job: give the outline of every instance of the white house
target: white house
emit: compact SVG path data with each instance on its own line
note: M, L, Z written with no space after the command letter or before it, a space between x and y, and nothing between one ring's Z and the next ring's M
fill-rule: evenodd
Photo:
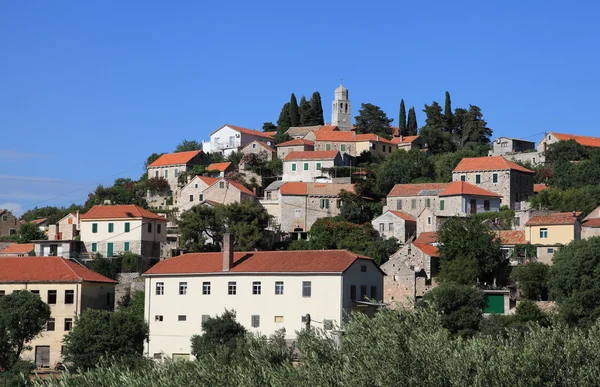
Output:
M343 250L233 252L232 238L225 236L223 253L199 253L187 254L161 261L145 273L145 317L150 329L150 336L145 348L145 355L156 359L167 358L190 358L191 350L190 340L193 335L202 333L202 322L208 318L220 315L226 310L235 310L237 319L248 331L268 335L284 327L286 340L296 339L296 332L305 326L306 316L310 315L312 324L328 331L344 323L347 312L359 307L371 313L373 306L366 299L381 300L384 274L372 259Z
M322 172L322 168L331 168L337 166L343 166L344 162L339 151L310 151L290 152L283 160L283 181L321 182L331 182L331 176Z
M202 142L203 151L207 153L221 153L225 156L237 151L256 140L266 142L268 146L273 146L273 137L277 132L263 132L228 124L227 123L210 134L210 142Z
M160 257L160 244L166 242L166 227L167 219L135 205L96 205L80 217L81 238L88 253L100 253L106 257L114 256L120 252L131 251L144 257Z

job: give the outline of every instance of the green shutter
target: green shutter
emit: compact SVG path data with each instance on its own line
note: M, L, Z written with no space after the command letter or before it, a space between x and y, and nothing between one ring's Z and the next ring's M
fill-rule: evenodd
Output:
M416 199L412 199L411 202L411 208L414 209L416 208Z
M504 314L504 295L486 295L486 299L487 303L484 313Z
M303 169L306 171L309 170L309 165L308 163L304 163Z
M98 251L97 250L97 243L92 243L91 247L91 251L94 252Z
M402 210L402 201L403 200L399 199L397 201L397 210Z
M124 242L124 251L129 251L129 242Z
M341 144L341 148L340 148L342 152L345 152L346 150L346 146L345 144Z
M97 233L98 228L98 224L97 223L93 223L92 226L92 233Z
M440 200L440 210L444 210L444 200Z
M316 163L316 168L317 170L321 170L321 163Z
M493 175L493 183L497 183L498 181L498 175L499 174L495 173Z
M327 151L331 150L331 144L326 144L326 150L329 150Z
M125 223L125 227L124 231L126 232L130 232L130 223L128 222Z
M292 171L296 171L296 165L294 162L292 165Z
M429 208L431 203L430 202L431 199L427 198L426 201L426 207Z
M114 223L108 223L108 232L110 233L114 232Z
M481 182L481 175L476 175L476 184L480 184Z
M112 257L113 255L113 243L107 243L107 257Z
M465 182L466 180L466 176L465 175L461 175L461 181Z

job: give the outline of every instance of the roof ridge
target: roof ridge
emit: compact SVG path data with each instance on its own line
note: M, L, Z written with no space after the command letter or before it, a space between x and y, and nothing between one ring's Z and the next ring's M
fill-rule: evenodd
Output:
M71 270L80 281L84 282L83 278L68 264L67 265L66 259L57 257L59 259L60 259L62 264L67 266L69 270ZM77 264L79 264L78 262Z

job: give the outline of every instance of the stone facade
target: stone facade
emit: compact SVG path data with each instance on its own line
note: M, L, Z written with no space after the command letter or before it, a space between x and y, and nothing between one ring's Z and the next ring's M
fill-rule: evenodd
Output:
M256 202L257 200L256 196L241 184L236 182L225 179L219 179L219 181L213 184L203 192L204 199L212 202L225 205L244 201L249 201Z
M181 190L177 206L179 217L184 212L199 204L205 200L203 193L207 188L216 183L219 179L201 176L196 176L188 182Z
M313 182L317 181L322 182L332 182L330 175L322 172L322 168L329 168L343 166L344 162L338 151L334 157L324 157L312 156L313 152L304 152L305 157L289 159L289 158L283 160L283 181L292 181Z
M341 131L342 130L347 131L351 130L352 126L351 119L352 119L351 108L351 103L349 99L349 93L347 89L341 84L334 90L334 99L332 103L332 116L331 121L332 125L339 127Z
M531 151L535 151L535 143L530 141L506 137L500 137L492 142L492 150L488 151L490 156L499 156L508 154L521 153Z
M416 219L405 214L403 215L397 211L389 211L389 210L371 221L373 227L381 238L396 238L399 243L403 244L411 238L416 237Z
M533 194L533 174L514 170L491 170L489 171L457 172L453 172L453 181L464 181L484 189L498 194L502 196L501 205L506 205L514 209L520 209L520 203L528 200Z
M0 237L5 236L15 235L18 231L19 225L18 219L9 211L5 210L0 210Z
M306 142L301 144L295 145L286 145L277 147L277 157L283 160L288 154L292 152L311 151L315 150L314 142L310 142L306 141ZM291 141L288 143L296 143Z

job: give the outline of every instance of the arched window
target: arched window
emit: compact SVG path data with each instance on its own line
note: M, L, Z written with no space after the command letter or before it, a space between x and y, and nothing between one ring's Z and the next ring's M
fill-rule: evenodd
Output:
M346 103L345 106L345 113L348 113L348 103Z

